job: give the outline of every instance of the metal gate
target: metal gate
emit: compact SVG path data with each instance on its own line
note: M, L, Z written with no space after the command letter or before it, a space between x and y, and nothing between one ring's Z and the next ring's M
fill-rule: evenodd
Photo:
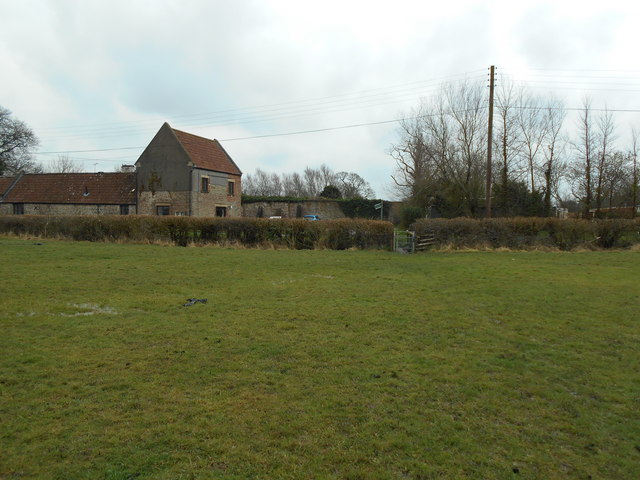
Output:
M393 251L401 253L415 253L415 232L409 231L403 231L395 230L394 233L394 242Z

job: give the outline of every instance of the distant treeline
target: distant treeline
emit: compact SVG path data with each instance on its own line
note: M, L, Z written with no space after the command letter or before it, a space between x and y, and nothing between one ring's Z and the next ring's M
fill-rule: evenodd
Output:
M242 182L242 189L244 193L254 196L260 196L304 198L330 198L334 199L343 198L347 199L354 198L370 198L374 196L373 191L368 182L354 172L335 172L324 164L317 168L306 167L301 174L296 172L289 174L269 173L259 169L244 176Z

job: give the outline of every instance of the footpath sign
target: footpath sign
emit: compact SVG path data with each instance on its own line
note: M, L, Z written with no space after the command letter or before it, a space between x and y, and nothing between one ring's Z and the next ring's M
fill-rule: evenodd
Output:
M374 207L376 210L380 210L380 220L383 220L383 201L380 201L380 202L374 205Z

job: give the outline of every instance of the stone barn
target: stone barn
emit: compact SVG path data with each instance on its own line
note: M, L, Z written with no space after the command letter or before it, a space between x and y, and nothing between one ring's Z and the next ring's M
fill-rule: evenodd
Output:
M241 171L217 140L212 140L171 128L168 122L164 124L146 148L136 163L138 202L138 213L149 215L181 215L203 217L212 217L241 216Z
M137 213L136 200L136 173L60 173L56 174L20 174L15 177L0 178L0 214L66 215L124 215Z

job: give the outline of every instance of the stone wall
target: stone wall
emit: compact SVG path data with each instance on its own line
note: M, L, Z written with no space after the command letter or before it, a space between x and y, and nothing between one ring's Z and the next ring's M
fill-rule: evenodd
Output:
M177 192L157 191L153 193L149 191L145 191L138 194L138 213L142 215L157 215L157 206L170 206L170 215L189 215L189 192Z
M310 200L302 202L278 202L280 201L247 203L242 205L242 215L245 217L258 217L262 208L262 217L279 216L286 218L294 218L305 215L317 215L324 220L346 218L337 202L330 200Z
M26 215L58 215L62 216L67 215L121 215L120 205L91 205L69 204L37 204L23 203L23 213ZM4 203L0 205L0 214L5 215L13 215L13 203ZM129 205L129 214L136 214L136 205Z
M191 215L198 217L211 217L216 216L216 207L225 207L227 217L237 217L241 216L241 176L198 169L194 169L192 183L197 187L193 189L192 198L192 208ZM209 178L209 191L204 194L201 190L202 178ZM234 182L234 195L228 195L229 189L229 182Z
M138 194L138 212L143 215L157 215L157 206L169 206L169 215L190 215L196 217L216 217L216 207L225 207L227 216L236 217L241 216L240 195L228 196L227 178L224 185L210 183L208 192L204 193L199 190L175 192L161 191L150 192L146 191ZM199 188L200 182L194 182ZM236 183L240 183L239 178Z

